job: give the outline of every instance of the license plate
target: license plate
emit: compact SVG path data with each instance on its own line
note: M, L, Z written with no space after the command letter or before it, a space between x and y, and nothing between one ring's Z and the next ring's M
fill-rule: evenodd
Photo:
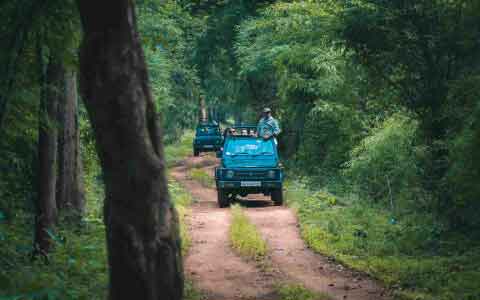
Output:
M215 146L211 145L204 145L204 148L212 148Z
M241 186L244 187L259 187L261 186L261 182L259 181L241 181Z

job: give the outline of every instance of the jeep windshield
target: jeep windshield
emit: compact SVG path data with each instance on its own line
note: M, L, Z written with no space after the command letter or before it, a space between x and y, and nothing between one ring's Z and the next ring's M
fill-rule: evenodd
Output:
M270 155L274 155L274 147L272 141L268 140L266 141L262 139L244 139L241 138L230 141L226 146L225 153L226 156L236 157L235 156L247 155L249 156Z
M196 131L196 135L202 136L211 135L220 135L220 131L219 127L213 126L204 126L200 127L197 127Z

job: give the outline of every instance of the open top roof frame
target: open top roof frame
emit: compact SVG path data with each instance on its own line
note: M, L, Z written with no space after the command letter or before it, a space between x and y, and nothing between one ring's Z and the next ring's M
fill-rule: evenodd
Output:
M236 126L231 126L225 129L225 134L226 136L237 137L256 137L257 135L257 126L251 125L234 125Z

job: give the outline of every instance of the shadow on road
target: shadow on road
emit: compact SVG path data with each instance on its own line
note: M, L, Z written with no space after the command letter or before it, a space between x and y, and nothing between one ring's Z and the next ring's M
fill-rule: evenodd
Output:
M273 203L269 200L265 199L261 199L255 198L256 199L246 198L241 198L237 197L233 202L233 203L237 203L241 205L243 207L251 208L255 208L268 207L273 206Z

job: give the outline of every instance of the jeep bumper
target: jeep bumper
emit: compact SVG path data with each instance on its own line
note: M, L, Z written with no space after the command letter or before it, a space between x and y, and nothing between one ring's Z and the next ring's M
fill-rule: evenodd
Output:
M270 190L281 189L282 187L282 181L257 181L247 180L243 181L237 180L233 181L229 180L230 181L216 181L217 188L226 189L231 189L240 190L253 193L266 191Z
M208 145L196 144L195 143L194 148L200 151L217 151L221 149L221 145Z

